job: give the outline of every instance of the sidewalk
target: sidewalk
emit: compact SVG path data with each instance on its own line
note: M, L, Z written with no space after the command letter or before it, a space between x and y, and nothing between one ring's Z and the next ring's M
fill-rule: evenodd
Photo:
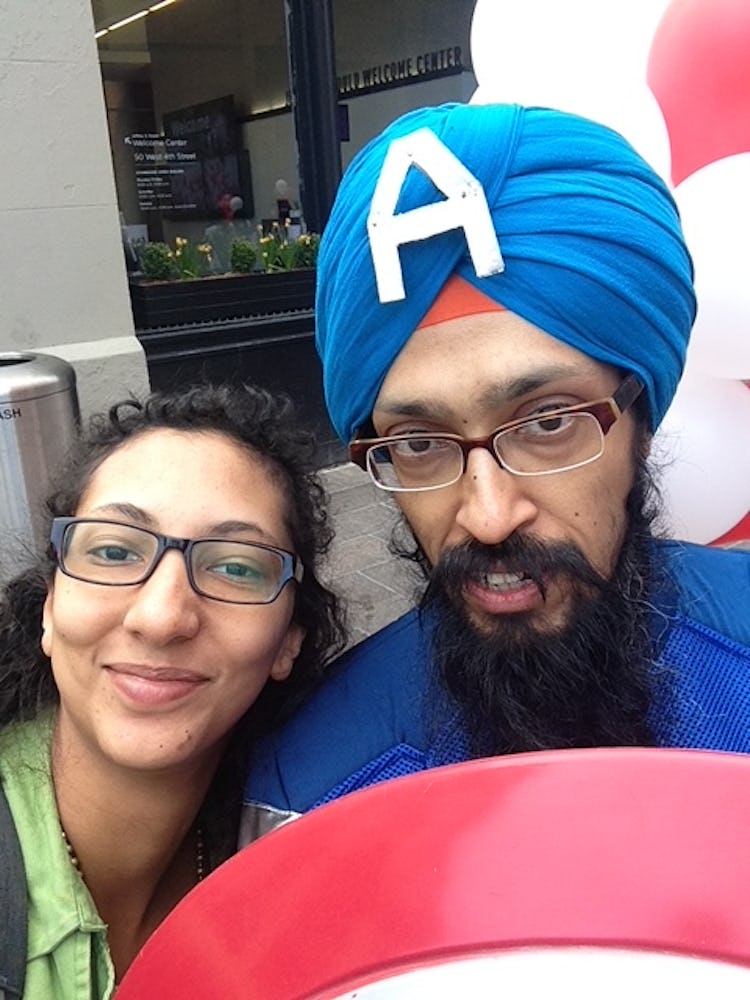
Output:
M327 577L331 584L346 600L352 645L383 627L414 605L414 594L420 578L414 567L389 553L388 545L393 528L398 520L396 507L388 495L374 486L365 472L350 463L321 471L321 478L330 496L330 508L336 535L330 551Z

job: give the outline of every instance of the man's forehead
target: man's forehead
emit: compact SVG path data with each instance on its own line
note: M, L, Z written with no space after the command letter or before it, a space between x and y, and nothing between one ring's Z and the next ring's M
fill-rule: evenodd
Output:
M498 408L539 392L551 391L589 398L606 395L613 389L620 374L616 370L551 337L521 318L508 312L458 318L430 328L419 328L408 341L387 374L376 399L373 412L382 415L396 414L439 418L457 413Z
M499 374L509 381L545 373L551 378L561 375L581 373L588 376L613 370L611 366L566 343L510 310L495 310L455 317L428 327L419 326L406 341L391 365L384 382L416 379L434 381L468 373L480 376L490 372L495 380Z

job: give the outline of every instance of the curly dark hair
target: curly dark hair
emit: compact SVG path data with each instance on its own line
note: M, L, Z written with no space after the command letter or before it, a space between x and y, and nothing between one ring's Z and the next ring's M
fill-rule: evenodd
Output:
M327 665L346 645L345 619L336 595L319 580L318 572L333 536L327 513L325 492L312 466L315 444L312 434L296 425L290 399L253 386L205 385L174 392L154 392L141 402L133 398L114 404L107 413L94 416L87 431L80 434L58 477L46 504L49 517L74 515L93 474L112 452L141 433L160 428L190 431L211 431L225 434L267 465L270 476L277 480L288 505L287 517L294 549L305 569L302 581L297 585L293 620L307 631L290 677L282 683L270 680L236 727L204 806L202 818L214 865L233 851L241 800L242 780L249 752L258 737L283 721L319 682ZM40 556L35 565L9 582L0 595L0 725L33 718L42 710L57 704L59 696L48 662L40 647L42 608L55 565L51 550Z

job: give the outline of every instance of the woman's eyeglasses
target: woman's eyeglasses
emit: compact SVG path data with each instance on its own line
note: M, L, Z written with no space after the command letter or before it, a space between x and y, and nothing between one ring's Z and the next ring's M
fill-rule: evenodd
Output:
M85 582L107 586L131 586L145 582L153 573L166 550L176 549L183 553L190 586L199 595L223 602L249 605L273 603L289 580L302 581L304 567L295 555L282 549L259 543L217 538L186 539L167 536L148 529L114 521L68 517L58 517L53 520L50 538L57 564L64 574Z

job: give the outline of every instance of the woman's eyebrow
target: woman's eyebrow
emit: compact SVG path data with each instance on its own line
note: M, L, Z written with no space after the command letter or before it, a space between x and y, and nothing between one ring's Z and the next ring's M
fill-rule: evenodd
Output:
M143 509L132 503L115 501L97 506L92 509L91 514L102 515L113 517L119 515L144 526L152 528L155 524L155 519Z
M92 514L103 515L112 517L119 516L124 517L138 525L154 530L158 530L157 520L146 511L136 505L126 502L112 502L93 508ZM242 533L251 533L265 539L273 541L272 535L256 522L236 519L231 519L209 525L202 534L205 536L220 537Z
M236 520L228 520L211 525L205 534L216 537L219 537L241 533L251 533L265 539L273 541L272 535L265 529L255 522Z

